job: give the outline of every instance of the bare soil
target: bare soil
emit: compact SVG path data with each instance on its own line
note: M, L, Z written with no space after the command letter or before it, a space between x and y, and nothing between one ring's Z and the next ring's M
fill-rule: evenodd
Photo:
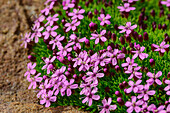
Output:
M62 107L64 106L59 106L56 108L46 108L38 103L39 101L36 97L36 92L33 90L28 90L28 88L29 84L24 76L24 74L26 71L27 62L29 62L27 58L27 50L20 46L21 44L21 34L23 34L29 31L30 31L32 22L33 22L33 16L37 15L44 6L43 5L45 0L0 0L0 113L84 113L84 111L79 111L78 112L77 107L68 106Z

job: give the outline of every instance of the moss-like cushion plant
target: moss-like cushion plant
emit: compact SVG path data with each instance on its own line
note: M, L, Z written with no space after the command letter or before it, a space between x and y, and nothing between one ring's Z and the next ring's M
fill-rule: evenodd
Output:
M40 15L35 20L30 33L26 33L23 39L23 45L28 49L30 54L28 58L31 62L28 63L25 75L30 84L29 89L32 88L37 90L37 96L40 100L40 104L44 104L47 107L65 106L68 105L78 106L82 109L97 113L110 113L108 112L121 113L126 112L130 113L134 112L149 113L170 113L170 54L169 50L170 36L170 1L149 0L65 0L61 1L55 0L47 0L45 3L46 7L42 10Z

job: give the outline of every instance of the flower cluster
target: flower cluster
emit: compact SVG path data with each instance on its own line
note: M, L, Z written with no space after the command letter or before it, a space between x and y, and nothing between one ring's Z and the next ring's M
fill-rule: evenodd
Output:
M31 32L25 34L22 45L30 50L31 55L27 56L30 61L27 65L27 70L24 76L25 76L30 84L28 89L32 88L37 90L37 96L40 100L40 104L44 104L47 107L61 105L79 105L83 108L87 108L93 112L108 113L112 111L117 113L122 112L126 112L130 113L134 112L151 113L170 113L170 71L169 63L170 53L169 55L170 39L167 29L168 29L169 17L167 16L161 19L155 18L155 22L149 23L152 18L147 16L150 9L147 4L154 6L159 5L148 1L128 0L116 1L116 3L111 1L98 1L98 2L91 0L86 1L82 0L65 0L61 1L53 0L48 0L45 2L46 8L42 10L40 16L36 18ZM160 1L159 4L160 9L164 11L163 3L168 7L169 0L165 1ZM123 6L117 6L119 2L123 2ZM151 15L156 17L156 15L153 9ZM157 23L163 23L163 22L167 23L163 25L159 24L157 30ZM142 11L138 18L137 11ZM141 1L144 5L137 6ZM167 32L164 36L166 37L163 40L163 33ZM160 15L164 15L167 14L166 9L164 13ZM129 12L135 10L133 14ZM120 16L119 11L121 12L122 17ZM156 51L159 51L159 55Z

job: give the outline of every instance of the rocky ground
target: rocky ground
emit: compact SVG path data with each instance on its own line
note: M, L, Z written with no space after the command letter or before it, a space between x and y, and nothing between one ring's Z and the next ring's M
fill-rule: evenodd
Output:
M46 108L43 106L38 104L38 100L39 101L36 97L36 92L33 91L35 90L28 90L29 83L27 82L25 77L23 76L26 70L26 65L28 61L27 58L27 52L24 48L20 46L21 42L20 40L21 38L21 34L23 34L29 31L31 27L32 21L33 23L33 18L44 6L43 7L44 0L0 0L0 113L34 113L44 113L42 112L49 113L83 113L83 111L78 111L76 107L67 106L67 107L58 106L57 108Z

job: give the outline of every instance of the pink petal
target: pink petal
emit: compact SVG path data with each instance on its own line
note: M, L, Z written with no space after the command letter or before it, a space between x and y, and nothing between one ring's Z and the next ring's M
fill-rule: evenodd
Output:
M162 74L162 72L160 71L154 76L157 78L161 76Z
M132 103L128 101L125 103L126 108L127 107L133 106L132 105Z
M68 88L67 91L67 96L70 96L71 94L72 93L70 88Z
M134 108L137 113L139 113L141 110L142 109L138 106L134 106L136 107Z
M96 38L95 43L96 44L100 43L99 42L99 38Z
M49 107L51 104L49 100L47 100L46 103L45 107Z
M107 39L106 38L102 36L101 39L103 42L107 41Z
M159 85L163 84L162 83L159 79L156 79L155 82Z
M132 107L134 106L130 106L127 110L128 113L132 113L134 108Z
M93 94L92 99L97 100L101 99L100 98L100 96L98 95L94 95Z

